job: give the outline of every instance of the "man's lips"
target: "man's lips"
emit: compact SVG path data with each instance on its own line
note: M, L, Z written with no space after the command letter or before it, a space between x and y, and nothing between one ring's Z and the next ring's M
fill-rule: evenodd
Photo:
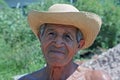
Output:
M59 50L51 50L48 52L52 53L61 54L65 54L63 51Z

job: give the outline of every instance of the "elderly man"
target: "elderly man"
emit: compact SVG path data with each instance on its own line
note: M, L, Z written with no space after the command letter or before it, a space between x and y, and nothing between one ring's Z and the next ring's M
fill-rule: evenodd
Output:
M41 48L44 56L46 60L47 66L42 69L27 75L26 75L18 80L110 80L110 77L105 73L101 71L97 70L93 70L85 68L82 67L73 62L73 58L74 56L79 50L87 48L93 43L100 29L102 22L100 17L93 13L81 11L78 10L74 7L70 5L66 4L53 4L55 5L51 6L47 12L43 12L33 11L29 13L28 17L28 21L32 30L36 36L37 36L41 43Z

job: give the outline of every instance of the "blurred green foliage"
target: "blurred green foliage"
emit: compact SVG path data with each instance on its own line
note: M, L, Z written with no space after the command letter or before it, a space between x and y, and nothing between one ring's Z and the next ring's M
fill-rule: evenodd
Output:
M6 8L0 12L0 79L9 80L11 79L12 80L12 76L20 73L31 72L42 67L43 66L45 61L43 59L43 55L42 57L41 51L39 47L39 42L31 31L29 27L28 26L26 17L25 17L21 14L21 10L19 9L14 9Z
M120 3L118 6L116 1L115 3L115 0L90 0L92 1L84 0L77 0L76 4L75 5L79 10L88 11L90 11L91 13L91 11L99 15L100 16L101 16L103 22L100 33L99 34L97 37L97 38L94 43L90 48L91 49L96 49L97 47L106 48L110 48L114 46L119 43L120 43L120 19L119 20L120 16Z
M42 54L40 47L39 48L40 44L39 41L32 32L27 22L27 17L23 15L21 9L19 8L13 8L15 9L10 8L2 1L0 1L0 5L3 4L4 4L5 7L0 10L0 80L13 80L12 78L14 75L28 73L32 72L41 68L45 65L45 61ZM95 42L89 49L95 49L98 47L105 48L109 48L114 46L119 43L120 43L120 27L119 29L120 21L120 5L119 5L115 2L112 0L89 0L91 1L85 0L76 0L78 1L72 4L72 5L76 6L79 10L90 11L91 13L91 11L101 16L103 23L101 30ZM69 0L43 0L44 2L37 3L35 4L31 4L24 8L26 14L32 10L35 10L44 11L48 9L48 7L55 3L66 3L71 4L67 1ZM75 57L78 58L80 57Z

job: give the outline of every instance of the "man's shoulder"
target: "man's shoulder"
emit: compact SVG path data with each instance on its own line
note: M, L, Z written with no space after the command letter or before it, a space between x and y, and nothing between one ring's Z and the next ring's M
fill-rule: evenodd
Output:
M41 78L39 77L43 77L42 76L44 69L43 69L36 71L29 74L27 74L17 80L39 80Z
M26 74L28 75L25 75L18 79L19 80L37 80L30 74Z

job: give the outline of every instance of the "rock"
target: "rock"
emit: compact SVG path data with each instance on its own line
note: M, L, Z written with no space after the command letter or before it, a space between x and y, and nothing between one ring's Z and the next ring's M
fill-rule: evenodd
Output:
M94 58L82 64L82 66L94 69L97 69L102 70L108 73L112 78L112 80L120 80L120 44L118 45L113 48L112 48L98 56L98 57L94 59Z

